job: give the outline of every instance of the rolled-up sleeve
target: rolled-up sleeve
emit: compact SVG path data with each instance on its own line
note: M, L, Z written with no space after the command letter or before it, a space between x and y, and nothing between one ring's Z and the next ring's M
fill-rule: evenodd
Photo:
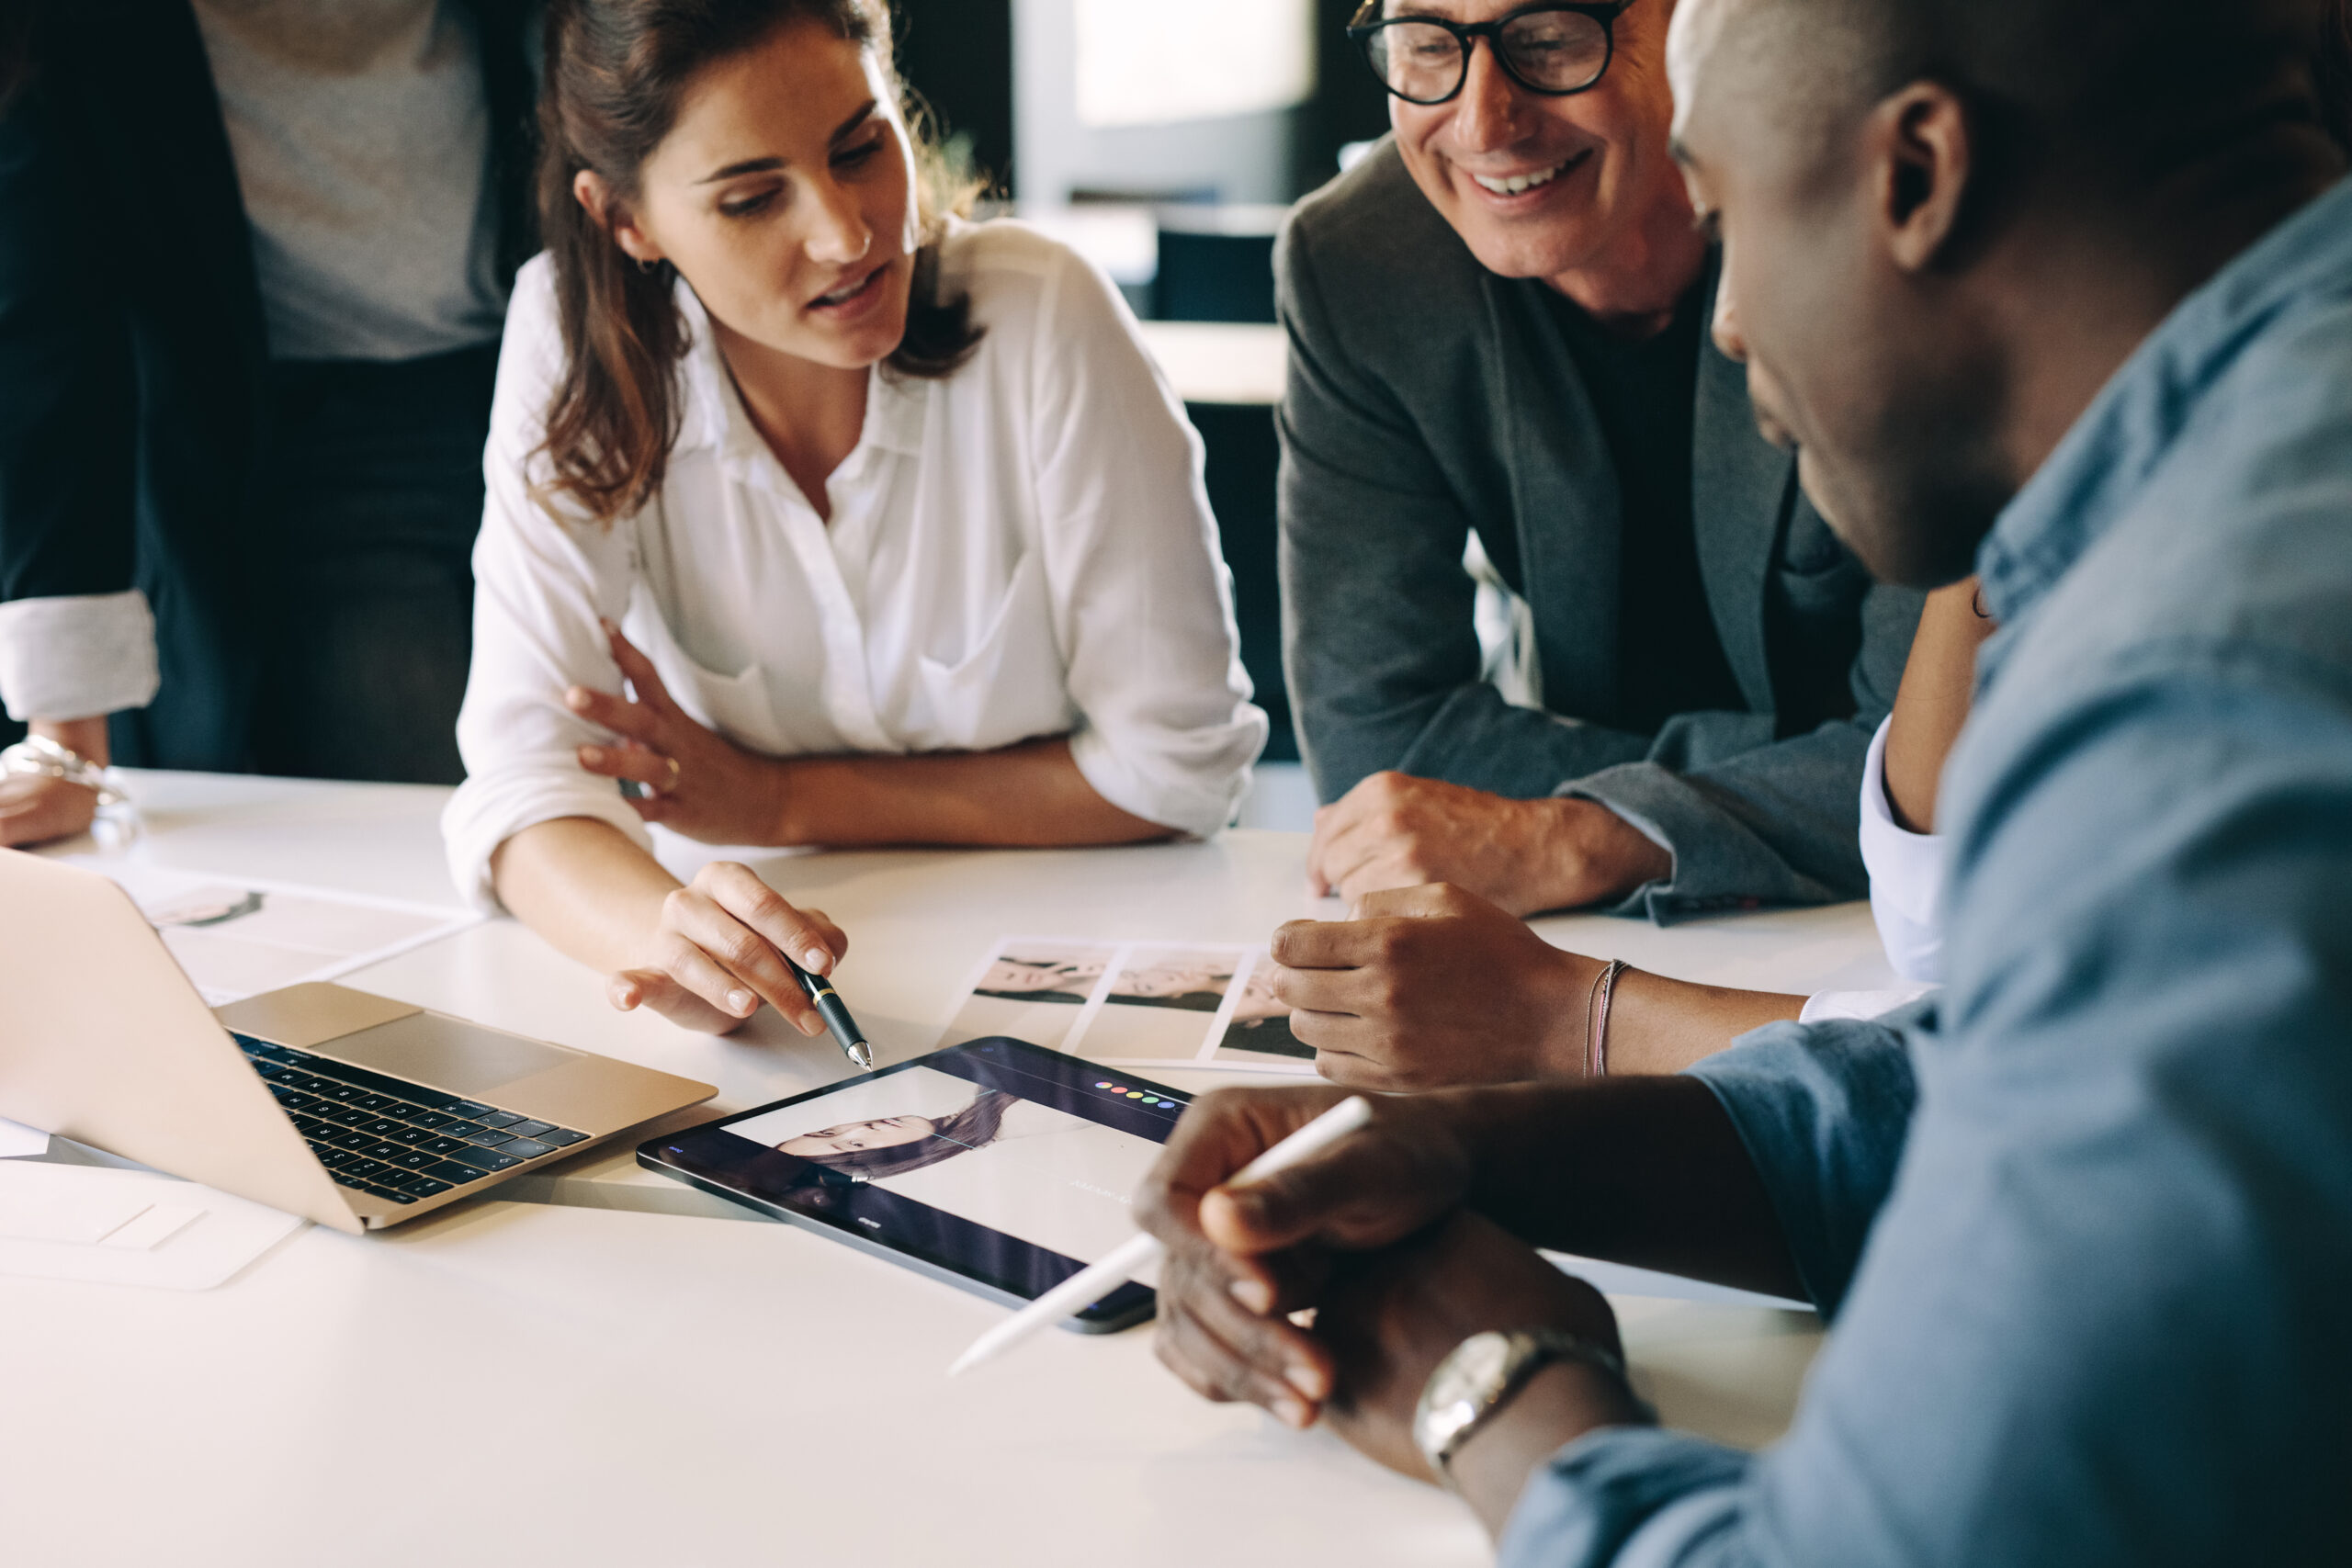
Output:
M545 258L520 274L506 328L485 462L486 510L474 557L476 589L472 663L457 735L469 776L446 809L442 827L453 883L478 908L496 910L491 859L509 838L540 822L575 817L607 822L650 852L651 835L612 782L586 773L576 760L579 746L610 739L607 734L568 710L561 697L573 685L618 691L622 677L602 637L600 618L620 624L628 611L633 581L626 520L608 528L555 514L532 491L532 468L543 432L543 411L561 358Z
M1204 484L1202 446L1112 286L1073 255L1051 275L1034 353L1035 464L1047 578L1070 700L1082 717L1070 743L1079 770L1103 799L1132 815L1193 834L1208 835L1227 825L1244 793L1269 729L1239 657L1231 587Z
M17 720L81 718L146 706L161 683L155 623L145 592L134 589L115 593L23 599L0 604L0 696L10 717Z
M1885 787L1885 756L1891 718L1880 725L1866 759L1860 800L1860 850L1869 874L1871 911L1891 966L1906 980L1933 983L1941 979L1942 935L1939 908L1943 886L1944 847L1937 835L1910 832L1896 823Z

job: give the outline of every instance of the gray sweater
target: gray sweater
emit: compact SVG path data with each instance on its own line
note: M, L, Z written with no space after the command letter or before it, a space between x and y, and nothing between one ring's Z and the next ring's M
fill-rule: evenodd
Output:
M1384 768L1523 798L1566 794L1604 803L1673 852L1674 870L1620 906L1660 921L1765 902L1812 903L1863 896L1868 886L1857 842L1859 786L1871 735L1889 709L1917 622L1919 595L1875 584L1797 490L1795 460L1756 432L1742 368L1707 343L1700 349L1691 463L1695 537L1708 607L1745 708L1679 715L1652 734L1617 728L1620 502L1614 464L1541 282L1501 278L1485 269L1422 196L1388 142L1299 207L1275 257L1280 310L1291 341L1290 385L1282 411L1281 525L1286 671L1304 749L1320 795L1329 801ZM1529 604L1544 709L1511 705L1484 677L1464 549L1473 528L1502 579Z

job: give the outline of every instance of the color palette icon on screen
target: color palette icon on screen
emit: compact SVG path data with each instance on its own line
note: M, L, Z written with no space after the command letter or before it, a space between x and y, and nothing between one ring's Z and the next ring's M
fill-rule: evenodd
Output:
M1175 1108L1182 1102L1156 1093L1135 1089L1108 1080L1101 1080L1093 1086L1099 1089L1106 1091L1114 1097L1122 1096L1148 1106Z

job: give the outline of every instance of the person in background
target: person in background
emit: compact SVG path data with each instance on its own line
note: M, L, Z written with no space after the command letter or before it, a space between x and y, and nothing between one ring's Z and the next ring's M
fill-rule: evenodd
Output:
M810 1034L823 1029L783 961L830 970L844 940L820 914L797 910L739 862L718 861L684 887L653 858L649 823L716 845L1105 845L1217 831L1230 819L1268 729L1239 662L1230 593L1201 478L1202 449L1112 285L1070 251L1018 223L966 224L902 107L878 0L560 0L548 7L541 209L550 251L522 270L507 329L488 455L473 670L458 729L469 774L444 818L453 877L478 904L502 903L563 951L609 976L607 997L703 1031L732 1030L769 1003Z
M1161 1354L1198 1390L1316 1420L1401 1471L1444 1477L1494 1533L1505 1568L1642 1564L2333 1565L2344 1562L2352 1252L2352 187L2312 89L2313 0L1686 0L1672 36L1679 157L1725 244L1724 346L1755 365L1759 405L1799 446L1807 488L1876 572L1931 585L1975 572L1998 632L1935 809L1949 852L1944 991L1934 1009L1874 1022L1770 1026L1678 1077L1466 1090L1383 1101L1368 1132L1250 1189L1217 1186L1339 1091L1226 1091L1188 1112L1138 1206L1169 1249L1160 1275ZM1754 1455L1660 1429L1629 1388L1611 1309L1530 1243L1811 1298L1834 1322L1787 1437Z
M1758 433L1735 365L1705 340L1720 253L1697 227L1669 155L1664 42L1674 0L1532 6L1518 0L1421 0L1367 6L1351 30L1390 95L1394 136L1295 211L1277 246L1278 303L1292 343L1280 495L1286 662L1303 746L1322 798L1307 866L1313 886L1347 896L1446 881L1517 914L1592 905L1663 920L1770 903L1813 903L1862 894L1854 803L1872 731L1888 712L1919 608L1915 592L1874 584L1798 491L1794 460ZM1481 576L1516 606L1504 669L1485 664L1476 610Z
M0 113L0 702L33 732L0 776L0 843L39 841L88 826L106 763L455 783L454 725L469 657L469 552L481 506L481 455L509 276L533 245L527 206L530 81L524 0L351 0L325 8L282 0L94 0L20 8Z

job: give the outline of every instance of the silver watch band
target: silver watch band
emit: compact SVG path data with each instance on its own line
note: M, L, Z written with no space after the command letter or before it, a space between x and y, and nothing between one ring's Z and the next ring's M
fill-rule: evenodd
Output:
M0 751L0 777L36 776L53 778L95 791L101 810L127 804L129 798L113 777L111 771L46 738L36 735Z
M1413 1436L1431 1471L1450 1488L1453 1485L1451 1465L1457 1453L1544 1368L1564 1360L1580 1361L1601 1371L1621 1388L1644 1420L1655 1420L1655 1412L1634 1393L1623 1360L1608 1348L1580 1336L1551 1328L1473 1335L1439 1364L1425 1387L1413 1422Z

